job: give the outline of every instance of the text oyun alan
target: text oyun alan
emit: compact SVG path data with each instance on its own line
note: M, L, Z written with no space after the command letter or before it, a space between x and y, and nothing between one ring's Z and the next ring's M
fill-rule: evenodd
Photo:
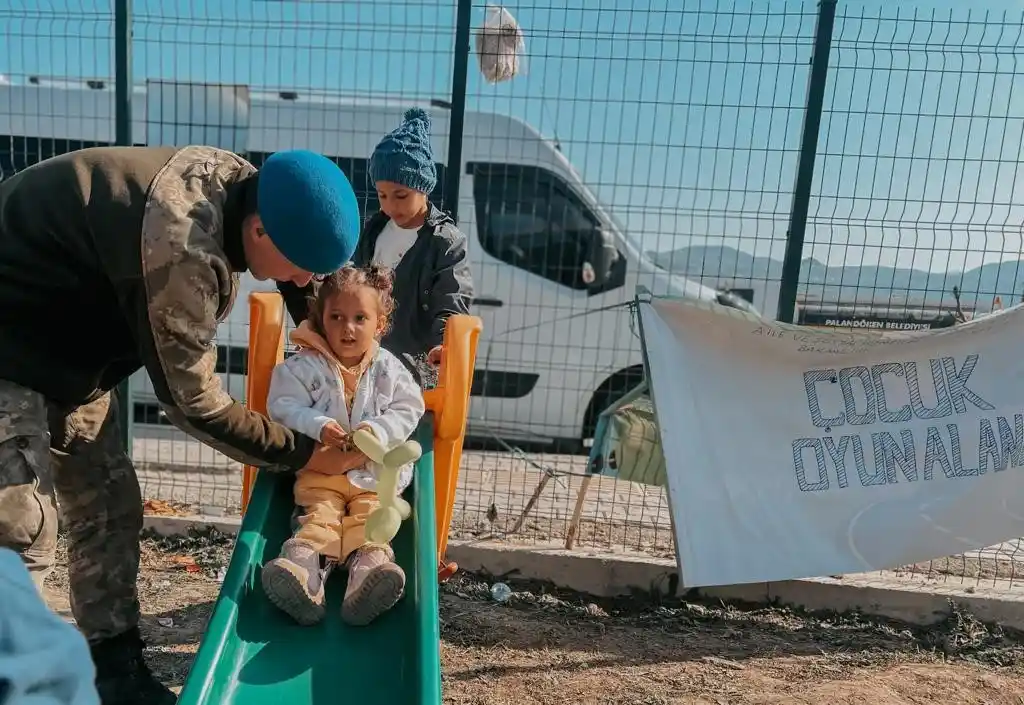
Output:
M848 487L851 481L868 486L933 479L937 468L946 478L969 477L1024 466L1024 413L983 417L969 424L957 423L956 416L996 408L967 384L980 359L977 354L967 356L959 366L952 356L928 360L928 370L919 369L917 362L888 362L875 365L805 371L803 375L808 411L812 424L829 435L794 439L792 447L795 476L799 490L809 492ZM878 431L879 424L903 425L914 420L932 422L925 426ZM875 431L856 434L856 426L875 425ZM978 450L965 453L965 442Z

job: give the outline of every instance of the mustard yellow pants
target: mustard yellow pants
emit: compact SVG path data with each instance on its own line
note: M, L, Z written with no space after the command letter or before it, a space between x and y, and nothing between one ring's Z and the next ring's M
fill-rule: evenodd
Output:
M354 486L345 475L329 476L306 470L298 472L294 489L295 502L303 511L294 537L309 543L322 555L343 563L350 554L367 544L364 533L367 516L380 505L376 493Z

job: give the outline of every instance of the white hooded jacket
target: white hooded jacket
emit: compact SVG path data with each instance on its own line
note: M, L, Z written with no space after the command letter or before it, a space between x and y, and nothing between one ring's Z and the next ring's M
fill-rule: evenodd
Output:
M410 439L425 411L422 391L407 369L396 356L378 346L366 370L358 379L351 411L345 402L345 386L340 365L324 339L304 323L290 335L291 340L303 349L277 366L273 371L268 396L268 414L271 419L319 441L324 425L335 420L348 433L361 424L370 429L387 448ZM371 491L376 489L376 465L372 462L348 472L348 478L353 485ZM398 492L403 491L412 481L413 465L409 464L400 470Z

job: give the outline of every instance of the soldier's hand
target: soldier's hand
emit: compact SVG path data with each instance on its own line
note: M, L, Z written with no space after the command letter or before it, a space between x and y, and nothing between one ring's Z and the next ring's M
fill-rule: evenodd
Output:
M307 471L314 472L325 475L343 474L344 470L339 471L345 452L333 447L321 444L317 444L314 451L305 465L300 471Z
M321 442L325 445L340 448L346 448L348 444L348 439L347 434L340 424L332 420L324 426L321 432Z
M364 464L369 460L361 451L344 451L325 445L318 445L316 449L302 470L314 472L325 475L340 475Z
M339 465L345 469L341 472L348 472L348 471L362 466L369 462L369 458L362 452L358 450L350 450L342 453L343 457Z

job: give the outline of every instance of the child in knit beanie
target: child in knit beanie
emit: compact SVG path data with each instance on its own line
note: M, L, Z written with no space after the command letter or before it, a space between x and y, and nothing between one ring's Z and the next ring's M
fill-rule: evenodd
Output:
M422 108L407 110L401 124L380 141L369 160L369 175L375 186L381 209L367 220L354 255L355 265L364 267L374 264L395 270L394 296L396 307L390 332L381 342L385 348L402 359L422 383L426 371L420 362L438 363L445 324L450 315L467 313L474 292L468 263L466 237L457 227L454 220L431 203L430 196L437 186L437 172L430 143L430 117ZM459 168L452 171L458 179Z

